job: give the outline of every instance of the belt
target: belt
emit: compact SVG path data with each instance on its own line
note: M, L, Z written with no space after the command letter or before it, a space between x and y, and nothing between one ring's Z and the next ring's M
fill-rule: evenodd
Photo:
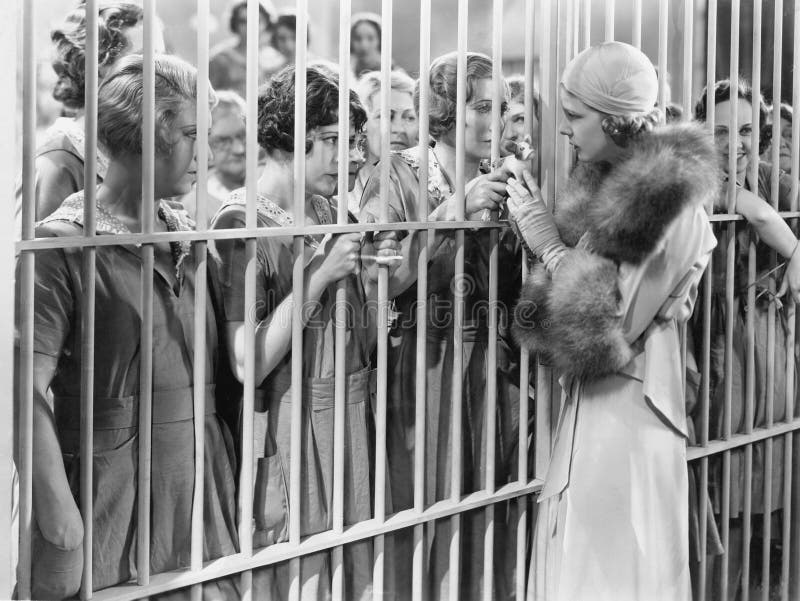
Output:
M137 427L139 422L139 394L122 397L94 397L94 430L111 430ZM192 386L179 389L152 391L152 424L162 424L182 421L194 418L194 389ZM80 397L54 395L54 404L57 427L62 430L80 430ZM205 388L205 415L216 414L215 397L215 384L207 384Z
M254 405L256 411L263 412L267 410L271 399L281 398L281 402L291 402L291 374L287 370L276 373L268 379L264 386L255 390ZM303 378L303 394L304 404L310 404L315 407L333 407L335 402L335 378L313 378ZM346 395L348 404L354 404L367 401L370 393L375 391L375 369L365 367L346 376Z

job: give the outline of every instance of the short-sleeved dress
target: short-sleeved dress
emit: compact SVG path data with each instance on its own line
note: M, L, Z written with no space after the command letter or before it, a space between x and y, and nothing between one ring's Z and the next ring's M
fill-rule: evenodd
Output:
M35 166L36 170L34 191L36 210L35 220L39 221L45 218L58 208L61 203L70 195L84 189L84 145L85 131L74 119L63 117L56 120L47 131L45 140L36 152ZM22 193L21 178L17 183L15 194L15 217L17 234L21 231ZM98 148L96 166L98 183L104 179L108 165L108 160L102 148Z
M488 231L467 231L465 237L465 321L463 325L463 368L462 375L463 422L459 425L452 423L452 399L454 344L454 279L455 237L449 233L428 263L426 438L426 503L432 503L449 497L452 465L452 427L462 427L462 463L463 493L483 489L485 484L487 376L488 366L489 267L490 241ZM398 316L391 333L399 341L389 349L389 413L387 437L393 504L396 510L411 507L413 500L413 471L417 352L416 346L417 289L416 284L394 299ZM423 220L419 205L419 152L428 152L428 197L425 206L428 214L453 193L433 150L424 145L391 154L389 198L380 196L380 166L375 168L366 184L362 199L361 220L379 221L382 203L388 203L389 222L411 222ZM519 402L519 373L510 338L501 334L498 339L496 476L498 484L507 482L513 472ZM498 294L501 311L513 305L520 286L521 256L514 234L507 229L500 232ZM468 518L462 527L462 568L463 598L480 594L480 579L482 575L482 523ZM431 557L432 598L448 598L448 570L449 524L437 522ZM496 587L504 586L503 578L495 578ZM508 321L500 314L500 323Z
M747 429L745 406L747 385L746 376L746 327L748 310L753 312L755 371L753 417L752 428L765 427L768 401L771 397L774 422L785 420L787 369L786 343L789 332L789 318L783 304L773 301L768 290L771 281L778 290L784 270L771 272L769 260L770 250L763 242L756 245L755 307L747 308L748 232L747 224L739 223L735 229L737 252L734 275L734 331L733 336L731 420L732 432L743 432ZM728 310L725 298L727 261L726 256L729 234L726 224L717 224L714 229L719 241L712 264L713 279L711 325L710 408L709 435L715 439L723 436L725 393L725 333ZM730 517L741 517L744 504L745 479L744 448L731 450ZM755 514L764 514L765 448L763 444L753 446L753 457L751 511ZM778 437L773 440L771 511L783 508L784 438ZM767 203L771 198L771 165L761 162L757 187L748 181L746 186ZM721 512L722 480L722 462L713 462L710 492L716 513ZM791 178L785 174L779 174L779 210L791 210ZM770 345L774 348L774 371L771 392L768 383L767 357ZM771 307L775 311L774 339L770 338L768 315ZM699 315L695 319L696 327L695 344L702 340L702 320ZM796 359L787 365L793 366L797 383L798 366Z
M308 535L332 528L335 327L334 323L336 287L333 283L323 294L314 313L304 329L303 344L302 480L301 535ZM256 389L255 442L257 460L254 508L256 545L266 545L287 540L289 505L291 429L291 350ZM371 518L370 474L370 449L367 422L373 378L369 363L368 324L362 317L366 301L360 277L353 275L347 278L346 293L349 313L346 336L347 407L345 421L345 486L344 519L347 524ZM245 240L216 241L217 263L226 323L254 319L258 323L272 313L292 291L293 253L291 236L257 238L256 307L246 314L244 302L246 259ZM349 599L367 598L370 594L371 556L368 543L347 546L345 553L345 596ZM329 553L304 558L302 569L302 599L318 599L330 593ZM213 229L245 228L245 191L241 189L233 192L213 220ZM290 580L287 567L279 566L276 570L266 569L255 580L256 591L268 598L285 598ZM257 195L257 227L281 227L293 224L292 217L270 199ZM318 223L332 223L337 209L323 197L312 197L311 202ZM321 239L306 236L307 257L311 256Z
M97 247L96 268L94 397L93 591L124 582L136 576L138 417L140 389L141 261L140 248L130 244ZM190 565L192 498L194 487L194 408L193 404L194 310L194 261L188 244L172 243L172 256L155 261L153 306L153 356L150 568L154 574ZM81 337L83 280L81 249L71 248L38 252L35 266L34 352L58 358L58 367L51 383L55 421L69 481L79 505ZM215 377L217 369L217 331L213 303L209 301L206 317L206 387L205 442L204 559L211 559L237 552L234 463L231 435L215 413ZM37 236L82 236L83 192L70 196L55 213L38 225ZM97 206L97 233L104 236L129 232L124 224ZM161 202L159 214L170 230L190 228L185 217ZM221 582L218 587L224 598L236 598L231 582Z

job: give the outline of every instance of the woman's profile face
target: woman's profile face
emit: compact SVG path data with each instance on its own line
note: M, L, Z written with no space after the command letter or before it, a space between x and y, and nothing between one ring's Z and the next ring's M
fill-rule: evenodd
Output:
M166 137L172 144L171 150L168 154L156 156L154 174L156 198L162 198L183 195L190 192L197 176L197 163L196 159L197 141L196 107L194 102L187 101L183 104ZM213 160L213 153L209 149L209 159Z
M561 87L560 94L563 118L560 124L560 133L567 136L577 155L578 161L587 162L614 161L620 149L602 129L603 114L589 107L578 98Z
M379 47L380 41L378 33L374 25L365 21L363 21L355 26L353 30L351 43L352 53L358 58L362 58L374 56L379 54Z

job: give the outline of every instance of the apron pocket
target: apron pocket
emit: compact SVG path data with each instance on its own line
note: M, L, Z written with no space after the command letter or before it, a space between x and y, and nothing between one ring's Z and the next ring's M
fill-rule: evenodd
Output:
M254 545L260 547L266 546L288 540L288 494L280 454L276 452L272 455L257 459L257 469L254 496L254 514L255 520Z

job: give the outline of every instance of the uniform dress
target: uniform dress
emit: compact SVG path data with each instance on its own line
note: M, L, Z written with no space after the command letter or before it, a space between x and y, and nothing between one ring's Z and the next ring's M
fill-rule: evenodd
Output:
M36 149L35 168L35 185L34 192L36 211L35 220L42 220L58 208L65 199L72 194L84 189L84 148L85 130L73 118L60 117L48 128L44 142ZM15 220L17 235L21 233L22 205L22 179L17 182L15 193ZM104 179L108 165L108 159L101 146L97 150L96 171L98 184Z
M335 329L334 325L336 286L335 282L325 290L303 333L303 390L301 479L301 535L308 535L332 528ZM291 350L255 390L255 445L257 460L254 508L255 520L254 544L261 546L288 540L289 514L295 509L289 506L292 390L291 391ZM367 423L374 375L369 365L368 324L362 317L365 306L364 291L359 276L351 275L346 278L347 304L350 315L346 333L346 386L344 520L349 524L371 518L370 469L370 449ZM257 238L256 306L246 312L244 304L246 257L245 240L216 241L225 321L233 323L255 318L256 324L272 313L292 291L293 240L290 236ZM372 558L370 543L365 542L345 547L345 599L369 598ZM331 594L329 551L303 558L301 599L308 600L325 599ZM275 568L265 568L257 573L254 586L258 597L286 599L290 580L289 567L283 564ZM241 189L233 192L214 219L213 228L245 228L245 191ZM293 225L293 218L269 198L257 195L257 224L265 228ZM315 195L311 200L317 223L332 223L337 210L326 200ZM320 238L306 236L307 258L319 244Z
M465 320L462 329L462 424L452 423L452 398L454 346L454 278L455 236L448 233L438 250L429 257L427 298L425 496L427 505L451 496L452 428L462 427L462 468L463 494L485 488L487 374L488 366L489 232L467 231L465 237ZM417 290L416 283L394 300L398 316L390 334L397 340L389 349L387 443L393 508L398 511L413 506L414 425L415 421L417 356L416 344ZM432 149L420 146L391 154L390 193L386 200L380 196L380 167L375 167L363 191L361 221L379 221L382 203L388 202L389 222L420 221L454 193ZM514 469L519 390L519 375L508 339L498 339L498 356L496 482L505 483ZM469 514L462 521L461 597L467 599L480 594L483 569L483 515ZM439 520L429 538L430 551L431 599L448 598L450 521ZM499 237L499 300L502 309L510 306L518 290L521 261L513 234L506 229ZM419 212L419 152L429 152L428 195L424 215ZM495 578L497 598L506 596L504 577ZM398 563L411 556L411 547L398 553ZM497 556L500 571L512 565ZM410 582L410 573L398 576L398 583Z
M714 231L719 241L712 264L710 381L709 436L713 439L724 438L726 326L729 311L726 299L727 248L732 242L736 242L736 256L734 265L733 352L731 359L731 433L744 433L749 428L764 428L767 424L767 409L770 402L774 423L786 419L786 394L787 368L794 370L794 381L797 381L798 365L794 357L787 363L786 345L789 335L790 325L785 303L776 301L768 291L771 282L777 292L784 273L784 269L772 270L770 264L771 250L764 243L756 242L756 277L753 285L756 297L755 305L748 308L748 255L750 232L746 223L738 222L731 235L726 224L715 224ZM732 587L738 587L742 566L742 520L744 511L746 478L744 446L730 451L730 516L733 520L729 559L729 578ZM751 515L756 516L754 532L761 532L765 510L766 447L763 443L752 446L751 498ZM784 459L784 437L777 437L773 440L770 514L783 509ZM752 312L754 325L754 345L753 420L747 424L746 406L747 382L747 312ZM723 484L722 460L718 457L712 459L710 465L709 492L715 514L721 519ZM748 180L745 186L766 203L772 198L771 183L772 167L767 163L760 163L757 186ZM791 210L791 178L781 172L778 181L778 210ZM695 315L695 339L697 356L702 356L702 316ZM768 357L771 346L774 352L774 370L770 386L768 371ZM776 520L771 533L774 538L780 537L780 523ZM774 325L770 333L769 312L774 311ZM697 416L696 421L699 430L700 420Z
M195 283L193 258L188 244L172 243L172 257L162 255L155 261L153 307L153 354L150 567L153 574L189 566L194 475L194 424L196 417L205 423L204 518L204 560L237 553L234 492L235 488L232 438L215 411L215 382L218 338L213 304L209 301L206 316L206 415L195 417L193 404ZM98 246L96 253L93 500L93 591L136 578L137 486L139 433L141 289L141 248L133 245ZM81 337L83 277L81 249L71 248L37 252L35 277L34 352L58 358L58 367L51 384L55 422L70 485L79 506ZM83 192L70 196L57 211L38 226L37 237L83 236ZM33 553L34 598L39 584L43 597L50 577L46 541L40 540L43 552ZM98 205L97 234L102 236L129 233L127 227ZM171 231L190 229L184 217L161 202L159 213ZM237 598L232 583L223 581L204 586L206 598Z

